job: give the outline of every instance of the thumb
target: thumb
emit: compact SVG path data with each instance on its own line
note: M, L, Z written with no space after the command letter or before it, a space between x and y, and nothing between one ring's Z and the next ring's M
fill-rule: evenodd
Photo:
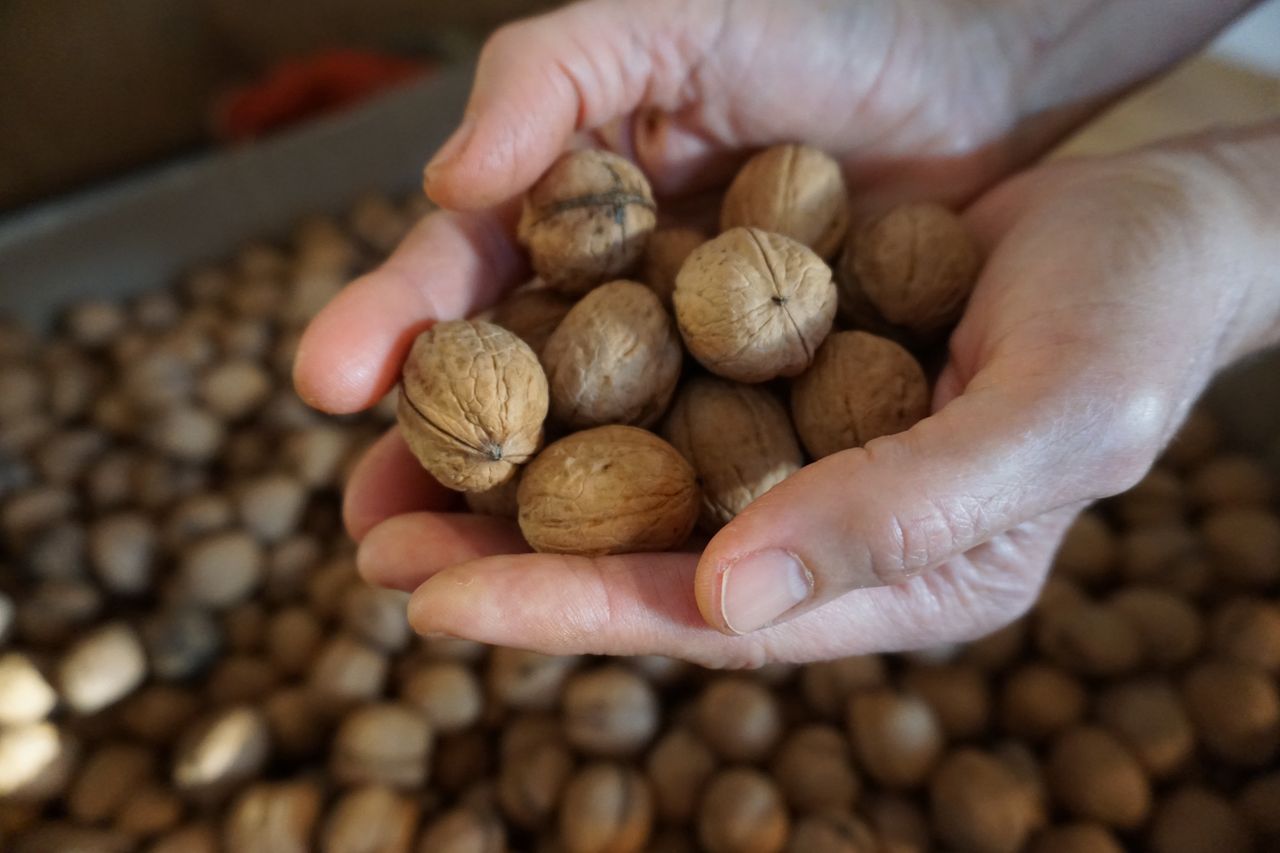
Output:
M1063 367L1012 361L983 369L954 400L945 400L960 383L954 365L944 372L936 395L945 406L909 430L825 458L799 471L756 501L712 539L699 561L695 584L698 606L709 625L729 633L747 633L812 609L855 589L897 584L936 567L1016 525L1054 509L1122 490L1140 477L1147 466L1148 437L1163 420L1148 398L1100 402L1096 388L1088 389Z
M578 131L607 128L608 143L621 153L640 162L647 172L660 171L672 156L688 161L705 153L706 143L672 128L661 134L661 145L646 144L637 152L630 114L644 103L660 109L673 109L684 96L680 89L693 54L711 39L712 5L654 2L636 5L596 0L507 25L492 35L481 52L470 99L461 125L426 167L424 178L425 193L444 208L472 210L491 207L526 190L570 144Z

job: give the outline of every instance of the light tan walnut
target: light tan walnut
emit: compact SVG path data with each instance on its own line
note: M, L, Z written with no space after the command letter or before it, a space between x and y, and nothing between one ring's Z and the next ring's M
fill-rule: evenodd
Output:
M957 321L976 282L981 263L979 247L959 217L948 209L932 203L905 204L859 226L851 237L841 264L840 287L846 313L855 316L866 311L859 301L869 302L886 321L925 336L943 330Z
M804 465L803 455L785 407L768 390L711 377L697 377L683 384L664 426L663 435L695 467L702 489L702 526L710 531L720 529L756 499Z
M536 354L541 354L547 340L572 307L573 301L558 292L546 287L529 287L521 289L507 297L494 308L492 319L494 323L513 332L530 346Z
M528 543L539 552L594 555L671 550L687 539L698 517L700 498L695 472L678 451L652 433L635 427L611 425L575 433L548 446L529 464L522 477L518 494L520 527Z
M823 151L805 145L785 144L765 149L748 160L740 170L726 192L721 211L721 230L737 227L754 227L787 236L806 245L823 258L833 257L843 241L850 219L848 194L839 164Z
M615 281L593 290L573 307L548 340L541 354L550 387L551 411L556 421L576 429L615 423L648 426L656 422L667 409L679 379L683 356L676 326L654 292L637 282Z
M438 324L417 337L404 364L397 404L397 419L404 439L419 462L446 487L466 491L484 491L508 480L538 449L549 402L546 378L534 352L514 334L490 322L453 321Z
M672 227L655 229L649 240L642 264L642 280L658 294L666 307L671 308L676 278L680 268L691 252L707 240L706 235L694 228Z
M673 301L680 331L691 354L713 373L742 382L761 382L780 376L795 376L805 370L833 324L837 299L830 269L815 253L792 239L756 229L734 228L694 250L679 272Z
M921 366L909 352L892 341L862 331L833 333L820 349L811 368L793 383L791 400L793 419L802 443L813 457L820 458L842 450L863 445L875 438L904 431L929 414L929 387Z
M553 288L577 296L604 282L624 275L639 261L656 220L654 199L648 182L640 170L624 158L609 152L594 149L569 152L561 156L527 193L518 227L519 242L528 249L534 270Z

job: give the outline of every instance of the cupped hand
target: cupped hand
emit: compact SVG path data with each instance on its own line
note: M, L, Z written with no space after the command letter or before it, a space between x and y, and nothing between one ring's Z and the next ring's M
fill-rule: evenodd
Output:
M1247 292L1239 242L1254 231L1220 166L1188 151L1042 168L993 191L968 216L991 255L935 392L934 414L912 429L812 464L767 494L696 553L585 558L529 554L511 522L456 512L457 500L423 473L394 431L370 451L348 485L346 512L364 574L376 583L416 590L409 611L417 629L554 652L662 653L723 667L916 647L973 637L1016 617L1033 599L1061 533L1082 505L1137 481L1211 373L1244 337L1235 331ZM460 317L490 302L524 273L501 206L525 188L579 131L589 130L639 160L665 191L689 191L725 176L742 148L799 137L840 153L860 199L873 207L899 197L962 197L992 178L990 151L1014 125L1007 116L958 132L893 59L912 40L902 35L902 4L836 4L817 32L797 33L805 16L769 17L776 4L741 2L751 27L701 15L722 4L646 4L620 16L621 4L596 2L507 30L484 53L466 123L428 171L427 189L444 204L493 210L430 216L382 268L354 284L317 318L300 346L296 378L305 399L332 412L368 407L391 387L409 340L433 320ZM897 40L877 64L868 49L891 32ZM967 80L960 66L931 71L929 79ZM839 40L823 41L835 19L844 27ZM764 43L798 46L790 54L762 49ZM637 22L635 11L651 7L657 17Z

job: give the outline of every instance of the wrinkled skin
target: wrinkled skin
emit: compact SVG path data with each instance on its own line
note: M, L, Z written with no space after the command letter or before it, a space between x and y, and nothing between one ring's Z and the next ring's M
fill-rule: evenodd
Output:
M786 140L803 140L839 158L857 204L866 211L922 197L960 206L988 261L955 334L927 417L910 430L809 465L755 503L696 553L604 557L532 556L508 521L454 513L451 498L413 465L394 431L368 452L347 487L346 516L367 579L416 592L409 608L414 627L553 652L662 653L723 667L806 660L962 641L1015 619L1034 600L1062 532L1087 501L1125 489L1141 477L1215 370L1280 337L1276 196L1280 196L1279 126L1190 139L1118 157L1043 166L1010 176L1121 90L1193 50L1250 2L1029 0L1020 4L948 3L932 0L593 1L502 29L484 50L466 120L426 170L427 190L448 209L421 222L384 266L348 287L314 322L300 345L295 378L303 398L328 411L349 412L373 405L390 386L412 335L438 318L460 317L491 303L526 274L509 229L511 204L580 132L640 163L660 197L724 185L749 150ZM797 555L811 574L810 597L768 627L733 636L725 612L763 598L742 585L747 556L774 549ZM1157 13L1168 27L1142 27Z

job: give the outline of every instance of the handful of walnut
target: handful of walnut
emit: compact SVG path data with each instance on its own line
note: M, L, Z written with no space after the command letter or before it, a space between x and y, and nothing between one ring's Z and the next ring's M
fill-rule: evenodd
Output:
M515 517L528 543L538 551L592 555L673 549L682 545L698 522L710 533L810 460L833 454L909 428L928 413L930 390L926 368L940 339L958 318L980 271L979 249L955 214L937 205L909 204L864 221L854 220L839 165L823 152L795 144L765 149L746 163L724 196L720 235L711 238L679 222L659 229L656 203L643 173L618 155L598 150L567 152L530 188L517 232L539 277L510 296L485 319L442 323L418 336L404 365L397 414L406 443L424 467L444 485L464 492L472 511Z

